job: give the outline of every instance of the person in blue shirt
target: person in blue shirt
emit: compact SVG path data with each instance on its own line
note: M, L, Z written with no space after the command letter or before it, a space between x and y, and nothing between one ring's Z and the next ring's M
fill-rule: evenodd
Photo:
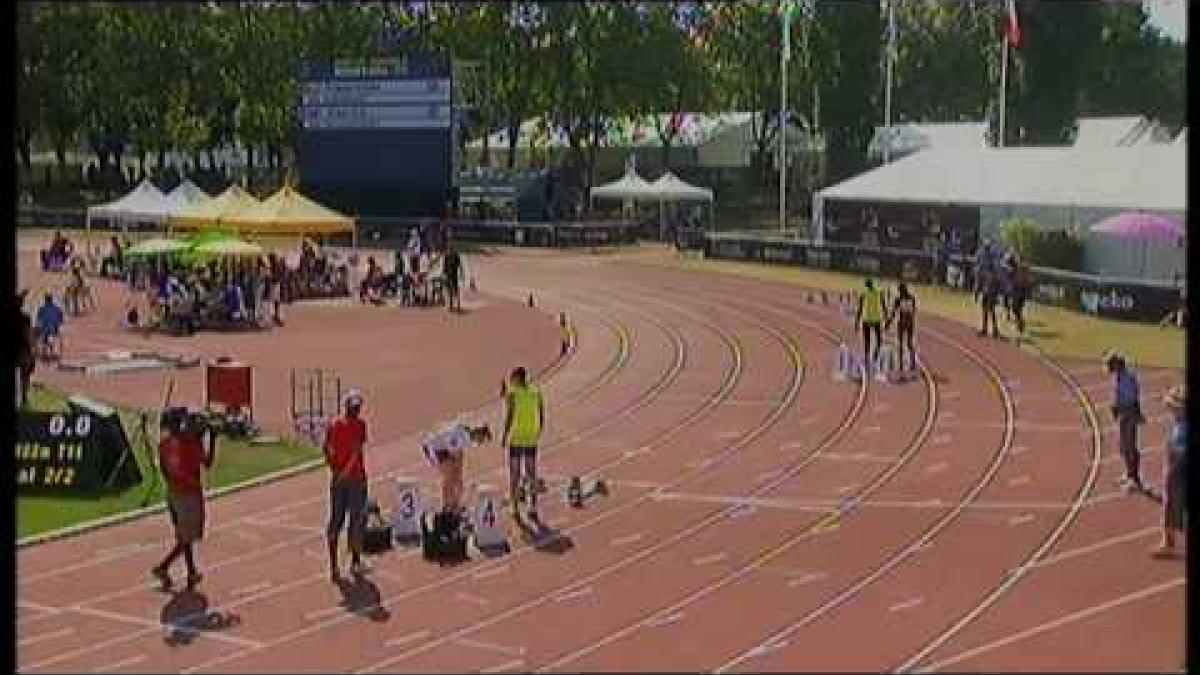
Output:
M1137 438L1139 425L1145 423L1140 404L1140 387L1137 377L1127 363L1125 356L1116 350L1110 350L1105 354L1104 361L1107 372L1114 376L1114 401L1111 407L1112 414L1119 427L1119 451L1125 463L1126 473L1119 482L1127 493L1138 492L1146 492L1140 476L1140 457Z
M56 348L65 316L63 311L55 302L52 293L45 293L44 302L39 308L36 315L36 321L39 339L39 343L48 353L53 354Z
M1153 553L1154 557L1171 558L1176 556L1175 540L1176 534L1183 534L1185 528L1187 472L1186 429L1187 418L1185 390L1183 386L1176 386L1164 397L1164 403L1171 413L1172 419L1170 433L1167 443L1164 467L1164 514L1162 539L1160 545Z

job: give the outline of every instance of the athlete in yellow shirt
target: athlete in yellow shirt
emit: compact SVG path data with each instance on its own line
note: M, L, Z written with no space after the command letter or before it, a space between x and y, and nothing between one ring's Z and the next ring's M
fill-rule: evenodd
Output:
M868 368L875 363L882 339L882 327L884 311L884 300L882 290L876 287L872 279L865 280L865 289L859 300L856 318L856 329L861 325L864 359ZM872 349L871 335L874 335L874 348Z
M510 476L510 505L514 517L518 515L522 494L527 497L529 508L528 515L531 520L537 521L536 501L537 491L536 458L537 448L545 418L544 403L540 390L529 383L525 367L516 367L510 375L510 385L505 393L506 413L502 444L508 448ZM522 480L528 489L522 490Z

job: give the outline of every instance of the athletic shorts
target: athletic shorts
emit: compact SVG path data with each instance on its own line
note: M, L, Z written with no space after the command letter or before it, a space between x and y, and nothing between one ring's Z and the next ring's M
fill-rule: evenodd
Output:
M175 532L176 538L180 543L191 544L203 538L205 522L205 507L203 494L199 492L169 492L167 498L168 509Z
M349 537L354 540L361 541L366 522L367 490L366 484L353 481L340 481L331 485L330 492L330 518L327 529L327 535L334 538L349 521L347 529Z
M536 457L537 450L537 446L509 446L509 459L519 459L525 457L532 458Z

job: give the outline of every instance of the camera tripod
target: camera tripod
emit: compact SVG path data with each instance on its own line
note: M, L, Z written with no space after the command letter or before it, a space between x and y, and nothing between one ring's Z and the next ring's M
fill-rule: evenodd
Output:
M156 446L150 432L150 419L151 411L143 409L138 412L138 424L131 444L134 450L135 456L150 475L143 483L144 487L141 503L142 507L148 506L154 494L160 491L160 474L156 454Z

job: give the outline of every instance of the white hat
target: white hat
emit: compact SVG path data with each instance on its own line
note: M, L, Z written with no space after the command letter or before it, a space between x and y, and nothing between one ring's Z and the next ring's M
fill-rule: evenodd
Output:
M343 401L346 407L362 407L363 403L363 397L360 391L356 389L352 389L345 394Z

